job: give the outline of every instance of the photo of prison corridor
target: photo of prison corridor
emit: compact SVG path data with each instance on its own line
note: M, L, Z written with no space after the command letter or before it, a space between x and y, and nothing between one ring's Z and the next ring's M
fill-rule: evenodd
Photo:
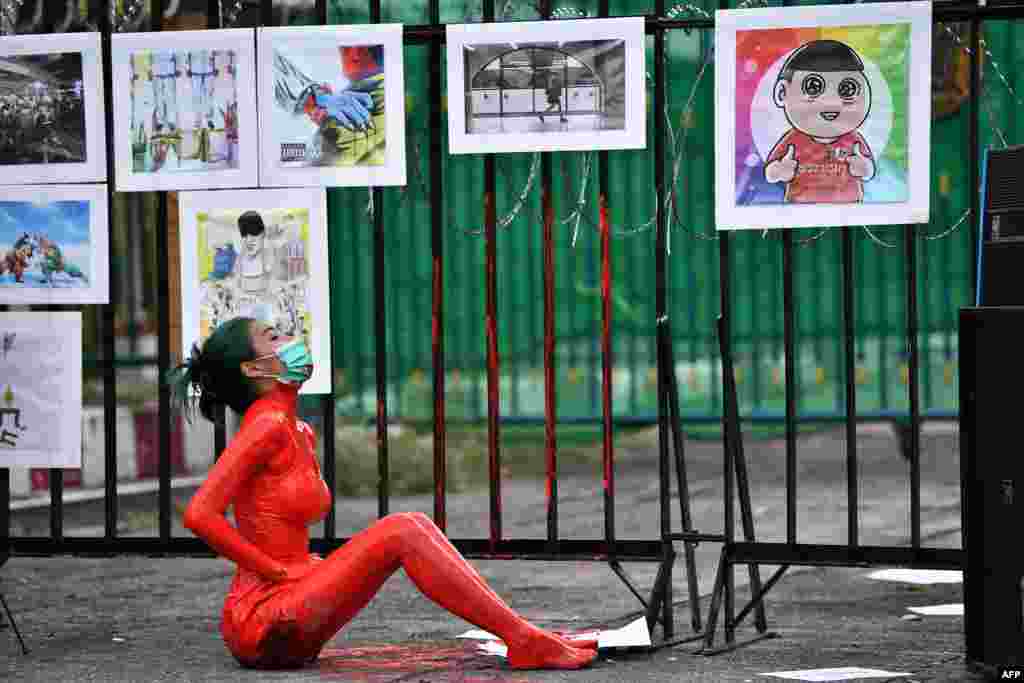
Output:
M85 162L85 116L83 102L83 71L81 54L59 53L13 56L0 59L0 165L75 162Z
M583 131L620 130L625 129L625 44L622 39L591 41L482 44L464 47L464 59L468 89L465 95L466 134L570 132Z

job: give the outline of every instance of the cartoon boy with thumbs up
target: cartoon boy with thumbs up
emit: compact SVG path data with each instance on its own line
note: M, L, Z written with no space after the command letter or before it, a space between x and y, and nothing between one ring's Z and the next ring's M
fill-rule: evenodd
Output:
M786 61L775 84L773 98L775 105L783 109L791 127L774 146L765 165L765 176L768 183L785 183L785 203L850 203L864 201L863 183L875 177L876 167L870 147L858 130L869 114L871 103L871 88L861 58L846 44L832 40L817 40L805 44L793 52Z

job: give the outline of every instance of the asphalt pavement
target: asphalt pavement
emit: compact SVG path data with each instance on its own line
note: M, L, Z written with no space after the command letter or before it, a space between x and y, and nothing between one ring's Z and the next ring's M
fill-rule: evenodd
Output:
M373 683L424 682L626 681L772 681L771 672L853 666L907 675L890 680L925 681L985 681L965 665L963 616L917 616L908 608L962 602L961 583L919 585L870 579L866 568L792 568L767 596L766 607L770 636L714 656L701 653L701 642L687 642L651 651L607 651L588 669L572 672L522 672L510 670L503 659L478 652L475 643L454 638L471 626L424 599L400 571L370 604L329 644L314 667L292 672L265 672L242 669L227 652L219 637L219 611L233 568L222 559L122 557L105 559L17 557L0 568L0 585L31 653L22 655L11 628L0 629L0 678L15 681L365 681ZM636 618L641 605L604 562L473 561L484 576L511 605L540 626L569 631L618 626ZM858 436L860 543L904 545L909 537L909 465L901 458L895 434L868 430ZM799 438L798 515L800 542L841 543L846 537L845 438L841 429ZM922 444L922 532L928 547L959 547L959 462L955 430L925 435ZM656 454L653 438L619 443L616 471L616 528L620 538L653 538L659 529ZM771 440L747 442L753 511L759 540L785 540L784 443ZM712 534L722 529L721 443L687 440L687 463L694 527ZM565 538L601 537L603 525L600 471L563 471L559 481L560 534ZM537 482L510 480L503 484L506 538L542 538L547 527L542 494ZM447 507L451 537L485 537L488 526L487 490L450 496ZM376 498L338 501L338 534L344 536L370 523L376 515ZM703 543L696 554L701 616L706 617L719 546ZM67 535L93 535L103 519L86 505L65 513ZM626 566L639 586L651 586L656 565L632 562ZM28 510L12 518L13 533L44 534ZM394 499L391 510L432 510L431 496ZM676 603L677 636L693 635L690 604ZM685 598L687 577L679 564L674 576L675 597ZM741 643L759 634L747 621L736 633ZM740 599L746 594L745 572L736 572ZM126 527L126 534L152 533ZM176 519L175 534L186 533ZM724 643L720 627L715 644Z

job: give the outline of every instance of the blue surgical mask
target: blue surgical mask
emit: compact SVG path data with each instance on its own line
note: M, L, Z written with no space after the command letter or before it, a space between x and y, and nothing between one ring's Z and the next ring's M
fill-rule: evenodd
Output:
M296 338L275 348L274 356L278 358L284 366L284 371L273 378L283 383L300 385L309 379L313 371L313 358L304 341L300 338ZM273 356L267 355L252 360L257 361Z

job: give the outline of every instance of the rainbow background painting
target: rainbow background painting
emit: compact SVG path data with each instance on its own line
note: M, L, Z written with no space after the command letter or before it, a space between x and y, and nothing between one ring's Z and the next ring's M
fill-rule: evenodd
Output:
M864 184L864 203L908 202L908 66L910 59L910 23L830 27L741 30L736 32L736 90L735 135L736 206L783 204L784 183L768 183L764 176L764 161L774 144L789 127L784 114L772 101L772 88L783 63L791 52L807 42L825 39L840 41L852 48L863 60L873 93L871 110L860 131L870 143L877 165L876 176Z

